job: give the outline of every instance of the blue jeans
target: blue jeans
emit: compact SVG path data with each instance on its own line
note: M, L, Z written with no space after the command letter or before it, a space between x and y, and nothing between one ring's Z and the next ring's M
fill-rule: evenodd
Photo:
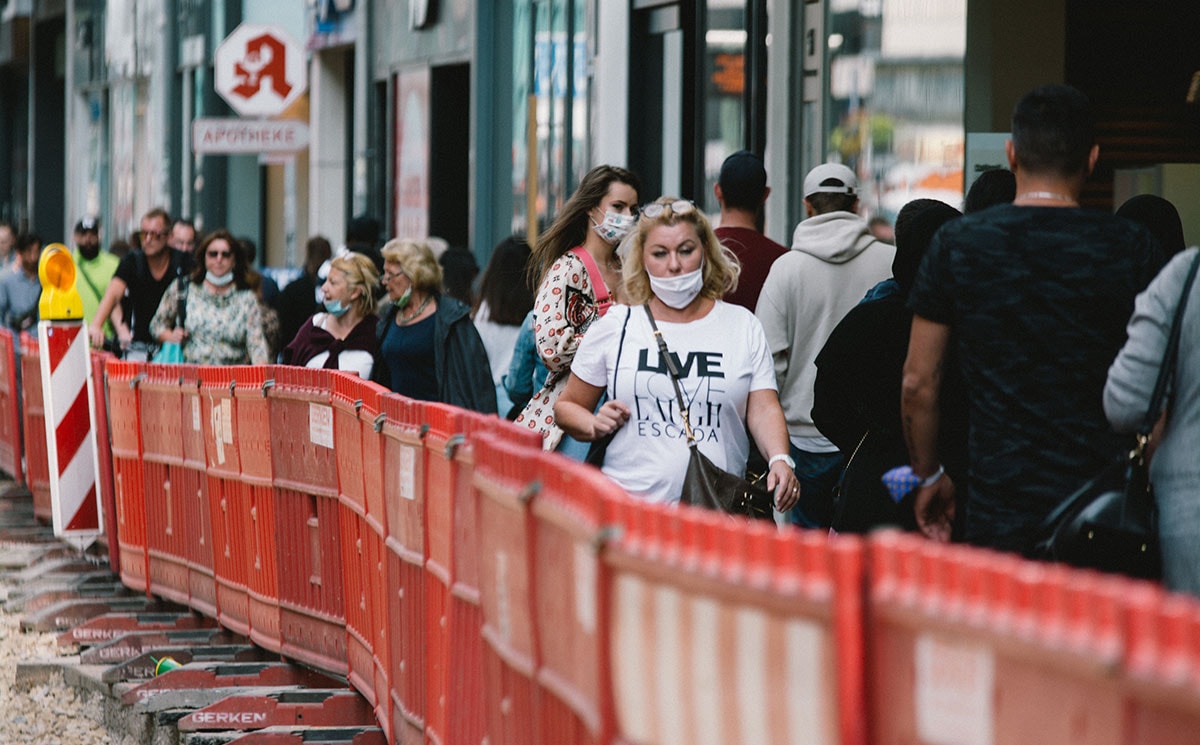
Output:
M790 453L796 463L795 473L800 485L800 498L798 504L789 511L788 517L792 523L803 527L816 528L826 528L830 526L833 518L833 494L841 474L844 462L843 454L837 451L829 453L813 453L802 451L791 444Z

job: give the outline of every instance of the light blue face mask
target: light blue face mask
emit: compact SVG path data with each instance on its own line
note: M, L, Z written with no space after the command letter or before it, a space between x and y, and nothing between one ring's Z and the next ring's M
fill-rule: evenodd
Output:
M330 300L326 299L323 304L327 312L333 316L339 318L346 314L349 311L350 307L342 304L340 300Z
M234 273L231 271L222 275L216 275L209 270L206 274L206 280L215 286L222 287L229 285L234 279Z

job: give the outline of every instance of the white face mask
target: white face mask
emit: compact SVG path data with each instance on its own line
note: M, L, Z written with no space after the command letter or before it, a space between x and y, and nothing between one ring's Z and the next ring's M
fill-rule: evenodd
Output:
M205 280L217 287L223 287L229 285L234 279L234 273L231 271L223 275L216 275L209 271L207 271Z
M704 283L703 264L695 271L668 277L657 277L647 273L651 288L654 294L666 305L677 310L685 308L699 295Z
M593 219L593 231L610 245L615 245L631 232L638 219L632 215L625 215L611 211L607 211L602 222L597 225Z

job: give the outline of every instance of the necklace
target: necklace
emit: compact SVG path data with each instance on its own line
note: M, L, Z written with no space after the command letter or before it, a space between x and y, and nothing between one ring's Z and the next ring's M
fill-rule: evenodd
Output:
M430 294L421 302L414 312L406 314L402 312L399 315L397 321L398 325L407 325L412 322L415 318L419 317L433 299L433 295Z
M1029 191L1017 195L1013 201L1016 202L1028 199L1051 200L1066 202L1072 205L1076 205L1077 201L1072 197L1065 194L1047 191Z

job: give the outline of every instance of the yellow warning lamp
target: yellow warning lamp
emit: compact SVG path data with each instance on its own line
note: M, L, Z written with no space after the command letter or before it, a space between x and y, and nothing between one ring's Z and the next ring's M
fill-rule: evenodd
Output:
M62 243L53 243L46 247L42 253L39 261L38 274L42 287L42 291L39 302L39 312L41 320L83 320L83 307L81 298L76 288L76 267L69 250Z

